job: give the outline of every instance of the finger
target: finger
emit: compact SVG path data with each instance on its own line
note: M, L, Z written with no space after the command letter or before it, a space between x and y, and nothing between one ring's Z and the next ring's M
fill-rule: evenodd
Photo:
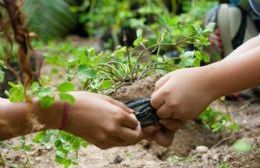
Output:
M154 138L156 142L157 143L162 146L167 147L169 147L171 144L173 140L174 134L167 130L163 129L159 130L161 131L157 131L154 137Z
M168 74L162 77L157 81L155 86L155 90L157 90L163 86L169 79L170 78L170 74Z
M159 89L159 90L152 93L151 98L151 104L153 108L157 109L161 107L164 103L164 100L162 95L161 94L160 90L161 90L163 89Z
M176 132L179 128L183 127L184 123L183 121L170 119L163 119L158 122L168 129L173 132Z
M156 111L158 112L156 112L159 117L159 118L164 119L171 118L171 117L173 114L173 109L168 106L165 104L164 104Z
M118 137L124 141L127 145L131 145L136 143L138 142L144 137L141 130L141 126L139 124L136 130L133 130L125 127L121 127L121 128L118 134Z
M154 141L154 136L149 136L144 138L147 140L150 141Z
M103 95L102 96L104 99L112 104L117 106L123 109L125 112L131 113L135 112L133 110L128 108L125 104L121 102L111 98L111 97Z
M144 136L148 137L149 136L153 135L156 131L156 127L154 126L148 126L142 129Z
M126 145L124 141L117 137L108 137L110 138L105 141L100 141L95 144L95 145L104 150L110 148L118 146L124 146Z
M124 113L122 113L120 119L119 119L121 123L121 125L129 128L135 130L137 127L139 122L138 121L135 116L130 114Z

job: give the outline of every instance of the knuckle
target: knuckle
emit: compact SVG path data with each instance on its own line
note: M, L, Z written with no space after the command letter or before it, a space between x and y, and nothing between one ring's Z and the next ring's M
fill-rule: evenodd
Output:
M118 121L122 121L125 117L124 111L123 113L121 109L118 109L114 111L116 112L115 119Z
M108 136L106 134L102 133L103 134L99 134L97 138L99 142L106 142L108 138Z
M165 89L162 93L163 96L167 96L171 95L171 90L169 89Z
M173 100L169 102L168 105L170 108L174 108L179 106L179 102L177 100Z
M110 134L115 134L117 132L117 128L115 124L111 124L106 127L106 132Z

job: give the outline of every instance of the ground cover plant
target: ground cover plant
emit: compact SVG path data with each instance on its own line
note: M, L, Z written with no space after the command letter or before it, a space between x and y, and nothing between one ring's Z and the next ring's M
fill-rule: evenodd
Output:
M52 38L48 36L63 36L69 30L75 16L75 12L79 14L78 21L83 23L85 30L89 36L102 39L102 50L74 44L69 40L62 42L58 40L43 42L38 39L30 41L29 33L23 23L27 23L21 17L19 12L14 14L13 19L18 19L16 25L2 26L6 23L12 23L13 20L5 19L14 9L20 11L22 4L16 6L16 1L2 0L1 15L0 29L1 33L0 60L0 83L6 83L7 70L12 72L14 77L13 81L7 81L8 86L5 90L5 95L11 102L29 102L34 97L39 97L41 108L48 108L54 103L56 95L62 101L73 105L75 100L69 91L78 90L83 90L106 94L112 96L123 88L131 86L156 74L160 76L169 72L182 68L200 66L211 62L211 58L205 49L209 46L208 35L214 31L214 24L203 27L201 19L209 7L215 5L216 1L171 1L172 6L170 8L165 1L120 1L116 0L108 1L83 1L80 5L66 1L59 0L60 6L54 3L47 9L59 11L61 15L57 16L65 24L57 25L50 21L50 25L55 24L50 34L43 35L46 28L38 30L35 22L46 19L46 17L38 19L36 15L29 17L28 23L32 30L40 36L46 37L45 41ZM27 159L18 164L8 160L4 154L0 153L0 164L4 167L34 167L28 157L33 145L37 144L47 147L51 144L55 149L55 161L63 166L68 167L79 164L79 149L89 146L87 142L78 137L59 130L51 130L37 133L30 142L24 137L19 138L19 142L16 146L3 141L0 145L4 148L11 150L21 151ZM219 110L209 107L201 115L196 122L215 133L224 132L232 138L239 128L228 109ZM38 74L33 72L35 67L30 66L32 55L44 55L44 67L48 68L48 73ZM238 152L249 152L252 148L247 141L239 141L233 145ZM28 7L23 10L29 14L34 12L30 6L39 5L47 6L52 3L48 1L41 1L32 5L29 0L26 0L24 5ZM175 157L169 154L171 162L182 162L182 158ZM72 15L70 16L61 8L68 9L69 4ZM23 39L13 39L12 34L16 37L20 32ZM13 63L20 63L20 66L13 68ZM221 167L229 167L224 162ZM222 104L226 107L226 103L221 99ZM57 35L63 30L64 34ZM34 51L39 50L40 54Z

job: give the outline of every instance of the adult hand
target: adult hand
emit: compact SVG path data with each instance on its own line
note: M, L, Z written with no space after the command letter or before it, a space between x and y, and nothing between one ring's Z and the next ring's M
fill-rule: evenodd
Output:
M69 114L69 123L68 128L65 130L85 139L89 142L92 143L102 149L105 149L117 146L124 146L134 144L138 142L142 138L142 134L139 122L137 120L132 113L133 112L124 105L124 104L109 97L87 92L73 92L71 93L76 100L75 104L73 105Z

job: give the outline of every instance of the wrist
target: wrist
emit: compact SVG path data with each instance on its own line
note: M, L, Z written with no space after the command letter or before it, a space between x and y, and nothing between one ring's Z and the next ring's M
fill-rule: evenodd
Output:
M50 107L46 109L42 109L40 106L39 100L35 100L37 99L33 100L33 112L36 116L40 123L44 125L44 129L59 129L62 121L62 118L64 110L64 103L60 101L55 101L55 103Z
M204 75L205 73L203 80L204 80L206 84L205 86L207 95L208 93L210 97L213 101L214 100L229 93L229 89L227 83L228 83L230 79L228 77L225 73L226 73L225 69L226 67L222 61L221 61L202 67L201 68Z

